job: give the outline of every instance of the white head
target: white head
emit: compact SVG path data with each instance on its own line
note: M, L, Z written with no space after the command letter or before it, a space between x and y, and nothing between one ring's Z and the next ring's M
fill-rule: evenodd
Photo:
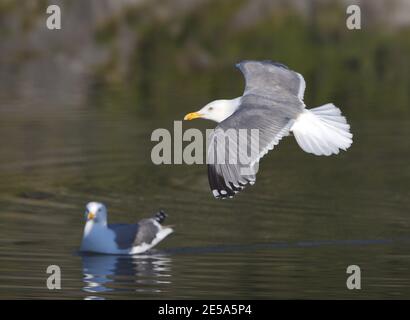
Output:
M95 223L107 224L107 210L105 206L101 203L97 202L89 202L86 206L85 216L86 222L91 221Z
M190 113L185 116L183 120L192 120L197 118L201 118L211 120L219 123L227 118L235 112L238 108L240 104L241 97L229 100L216 100L209 103L201 109L199 111Z

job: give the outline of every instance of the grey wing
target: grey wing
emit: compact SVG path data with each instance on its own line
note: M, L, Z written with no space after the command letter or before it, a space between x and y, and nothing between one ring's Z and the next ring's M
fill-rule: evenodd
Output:
M273 105L268 101L256 96L249 95L234 114L220 123L210 135L209 142L207 159L208 167L208 176L210 187L215 197L220 198L231 197L241 190L248 184L255 183L259 160L281 140L281 138L289 134L289 131L294 119L300 111L300 104L294 106L294 108L285 108L281 104Z
M151 219L145 219L141 220L138 224L139 225L139 229L134 240L134 246L136 246L140 245L144 243L149 244L153 243L152 242L156 237L158 233L161 229L161 226L154 219L150 218Z
M160 230L159 224L153 219L144 219L135 224L109 224L108 227L110 229L114 232L115 236L115 241L119 249L128 249L142 244L143 243L151 244Z
M110 229L114 232L115 236L115 241L119 249L128 249L132 247L136 237L139 232L139 224L109 224L108 227Z
M252 94L269 98L283 103L290 102L296 103L302 101L306 85L303 76L296 72L291 70L286 66L277 62L267 61L255 61L250 60L246 61L242 61L236 65L244 75L246 83L244 95Z

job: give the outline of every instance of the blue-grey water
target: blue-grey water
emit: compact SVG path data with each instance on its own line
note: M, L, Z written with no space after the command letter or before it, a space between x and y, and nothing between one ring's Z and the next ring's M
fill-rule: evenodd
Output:
M150 158L150 133L159 126L172 128L173 117L157 119L123 110L115 114L96 108L82 108L68 104L59 108L21 104L15 100L7 100L0 110L0 214L0 298L64 298L99 299L136 298L410 298L410 257L409 190L410 122L402 119L393 121L368 119L351 121L355 142L350 150L336 157L314 157L301 151L292 137L287 138L263 160L256 185L247 189L232 200L215 200L208 189L206 169L203 165L182 165L154 166ZM169 213L168 223L174 225L176 231L147 255L133 257L78 254L78 249L82 234L84 204L93 199L107 204L111 222L133 222L162 208ZM361 267L362 290L351 291L346 288L346 268L353 264ZM60 265L62 276L62 290L48 290L46 286L48 265Z

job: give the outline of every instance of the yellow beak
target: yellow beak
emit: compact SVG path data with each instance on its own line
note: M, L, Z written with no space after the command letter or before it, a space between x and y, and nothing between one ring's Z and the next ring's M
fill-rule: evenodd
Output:
M192 120L198 118L200 118L202 115L200 113L196 112L191 112L193 113L187 113L189 114L185 115L184 120Z
M87 218L89 220L93 220L95 218L95 214L91 212L89 212Z

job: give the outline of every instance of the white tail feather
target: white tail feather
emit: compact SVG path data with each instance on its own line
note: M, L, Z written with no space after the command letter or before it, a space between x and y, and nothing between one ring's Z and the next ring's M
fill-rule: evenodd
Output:
M345 118L337 107L332 104L328 104L308 110L306 108L299 116L294 123L291 129L299 145L305 152L312 153L316 155L324 155L328 156L332 154L338 154L340 149L347 150L352 143L352 139L353 135L350 132L350 127Z

